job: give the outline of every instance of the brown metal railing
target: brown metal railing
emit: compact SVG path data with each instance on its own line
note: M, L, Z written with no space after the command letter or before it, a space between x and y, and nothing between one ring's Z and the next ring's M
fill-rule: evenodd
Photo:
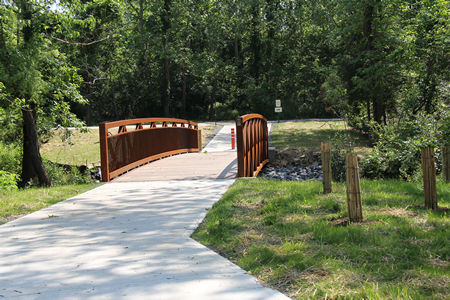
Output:
M142 119L136 119L99 123L102 181L107 182L113 178L130 170L151 161L172 155L189 152L197 152L201 147L201 132L198 128L198 124L187 120L168 118L146 118ZM130 126L134 127L130 131ZM117 131L112 129L117 127Z
M236 119L237 145L238 173L238 177L256 177L265 164L269 162L268 155L268 136L267 119L261 115L257 114L247 114Z

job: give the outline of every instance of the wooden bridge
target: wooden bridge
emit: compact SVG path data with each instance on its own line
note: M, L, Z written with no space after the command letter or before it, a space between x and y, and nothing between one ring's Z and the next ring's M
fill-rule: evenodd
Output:
M100 123L101 166L103 181L128 182L168 180L219 179L228 179L238 177L255 177L262 168L268 161L268 134L267 121L263 116L256 114L249 114L238 118L235 124L225 125L210 143L202 150L201 133L197 123L185 120L169 118L159 118L137 119ZM237 142L237 151L231 149L229 132L236 126Z

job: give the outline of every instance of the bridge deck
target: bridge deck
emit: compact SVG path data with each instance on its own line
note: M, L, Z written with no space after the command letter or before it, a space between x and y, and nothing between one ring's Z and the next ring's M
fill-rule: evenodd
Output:
M177 155L155 161L130 171L120 176L113 179L112 182L131 182L152 181L175 180L219 179L231 179L236 177L237 171L237 165L236 152L213 152L211 153L190 153Z

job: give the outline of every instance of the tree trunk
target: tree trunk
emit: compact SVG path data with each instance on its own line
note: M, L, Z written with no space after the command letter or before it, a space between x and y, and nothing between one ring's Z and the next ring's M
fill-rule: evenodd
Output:
M163 93L163 111L165 117L169 116L170 110L170 64L169 59L168 57L164 57L163 62L164 72Z
M167 52L169 44L169 32L171 25L170 15L171 13L171 0L164 0L164 6L163 13L161 17L162 21L162 27L164 39L164 45L163 68L163 86L162 103L164 116L169 116L170 110L170 63L168 55L167 57Z
M252 57L250 64L250 72L253 77L255 81L256 87L259 83L259 78L261 59L261 45L259 29L259 6L256 2L252 2L251 9L251 28L250 45Z
M35 121L32 109L22 109L23 121L23 146L22 169L20 187L24 188L30 180L36 176L38 177L40 185L43 186L50 186L51 184L50 179L46 171L41 158L39 150L39 145Z
M186 106L187 82L187 76L186 72L187 71L183 72L182 93L182 97L181 101L182 109L182 117L185 118L186 118Z

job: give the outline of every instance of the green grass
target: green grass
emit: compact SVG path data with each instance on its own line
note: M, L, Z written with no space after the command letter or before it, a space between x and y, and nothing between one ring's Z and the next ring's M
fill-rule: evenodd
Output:
M99 129L88 129L87 133L79 130L71 130L70 139L65 138L65 130L57 130L49 140L49 141L41 146L41 154L43 158L56 163L72 165L87 165L88 167L99 166L100 164L100 154L99 133Z
M31 188L14 191L0 191L0 224L2 224L24 215L41 209L89 190L100 185L99 183L93 183L91 184L75 185L57 186L49 188Z
M363 212L366 223L340 227L332 226L328 222L347 216L344 184L334 184L334 193L322 195L322 183L318 181L300 182L282 182L259 179L242 179L236 182L212 208L205 219L193 235L195 239L217 251L263 281L292 297L303 299L343 298L348 299L449 299L450 267L449 218L447 212L435 212L418 208L424 203L421 183L405 182L393 180L361 180ZM450 184L438 183L439 206L448 208L450 204Z
M275 147L279 150L284 150L288 148L299 148L308 149L314 151L320 151L320 146L321 142L331 141L332 139L344 134L344 133L348 133L355 144L356 151L361 152L369 151L368 144L368 138L357 131L351 129L346 126L344 121L301 121L299 122L291 122L275 123L272 132L272 141L271 145Z

